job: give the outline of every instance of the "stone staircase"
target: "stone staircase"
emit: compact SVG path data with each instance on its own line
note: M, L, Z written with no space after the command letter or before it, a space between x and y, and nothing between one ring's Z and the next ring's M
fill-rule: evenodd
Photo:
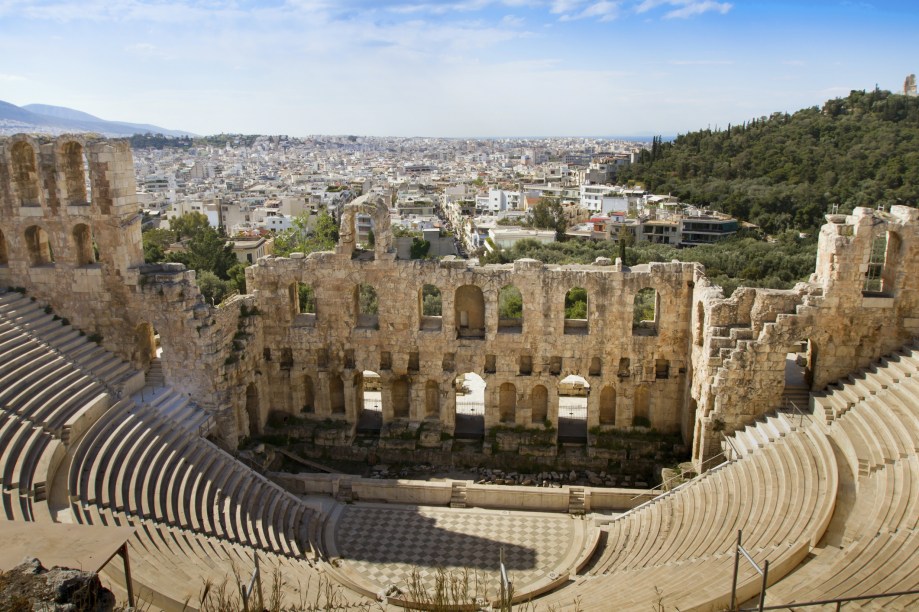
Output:
M466 481L452 481L451 486L451 491L450 508L467 508Z
M586 505L585 492L583 487L573 486L569 486L569 494L568 513L571 515L582 515L586 514Z
M68 321L53 314L50 307L43 307L36 301L19 293L8 291L0 294L0 318L70 362L75 367L101 384L115 397L127 396L144 386L144 374L134 369L131 364L103 348L84 333L70 325Z

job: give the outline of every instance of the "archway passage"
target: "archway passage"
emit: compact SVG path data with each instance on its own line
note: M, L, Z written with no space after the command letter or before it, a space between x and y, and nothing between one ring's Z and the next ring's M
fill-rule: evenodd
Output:
M559 427L558 440L563 443L578 444L587 444L587 417L588 395L590 391L590 385L583 377L576 375L569 375L560 381L558 385L558 413Z
M813 384L817 355L816 345L808 338L795 344L792 351L786 354L785 367L785 383L783 393L783 404L789 406L793 404L799 409L804 410L808 407L810 390Z
M382 428L382 380L378 373L369 370L361 372L359 384L355 386L359 391L359 411L357 426L357 433L364 435L379 435Z
M456 407L455 437L461 439L468 439L479 440L484 439L485 428L484 421L485 403L484 403L486 383L480 376L474 373L466 373L457 376L454 383Z
M248 417L249 431L249 435L258 435L261 431L260 415L259 396L257 387L254 383L250 383L246 389L246 397L245 410Z
M134 351L135 357L135 364L141 369L146 370L154 361L157 357L157 351L155 331L151 324L143 322L136 326L135 331L135 347Z

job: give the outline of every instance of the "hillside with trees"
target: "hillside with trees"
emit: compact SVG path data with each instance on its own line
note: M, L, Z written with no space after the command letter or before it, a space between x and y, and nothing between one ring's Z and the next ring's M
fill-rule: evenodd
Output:
M682 135L667 143L656 137L649 151L644 151L640 162L622 170L620 181L641 184L654 193L670 193L689 203L706 206L756 224L772 235L791 228L811 232L822 224L824 215L836 203L844 213L858 206L872 207L919 203L919 113L919 99L877 90L871 92L853 91L848 97L830 100L822 108L812 107L790 114L776 113L722 130L702 130Z

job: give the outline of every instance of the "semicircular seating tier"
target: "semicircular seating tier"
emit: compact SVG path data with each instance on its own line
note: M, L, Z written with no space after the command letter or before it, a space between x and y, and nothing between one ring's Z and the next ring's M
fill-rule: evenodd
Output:
M135 592L145 604L168 609L194 607L205 584L236 591L236 580L248 581L254 566L253 555L257 551L264 581L282 580L284 606L352 606L367 601L333 583L314 561L310 541L318 523L315 512L293 496L197 434L206 429L208 415L167 387L143 404L119 395L137 388L144 376L42 306L15 292L0 294L0 471L3 499L0 521L67 521L98 525L130 525L137 529L129 543ZM125 585L119 567L103 573L116 584ZM52 482L61 489L52 493Z

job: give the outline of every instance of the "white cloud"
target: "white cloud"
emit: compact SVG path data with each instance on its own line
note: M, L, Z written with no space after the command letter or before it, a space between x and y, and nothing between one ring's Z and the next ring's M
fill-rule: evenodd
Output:
M666 6L672 8L662 16L666 19L681 18L686 18L708 12L717 12L721 14L725 14L734 6L728 2L719 2L712 0L641 0L634 9L635 13L640 14L645 13L662 6Z
M607 22L616 19L620 14L620 1L600 1L592 3L580 10L580 6L572 7L579 9L574 12L566 12L560 16L560 21L571 21L583 19L597 19L602 22Z
M512 27L516 27L521 25L525 22L524 18L517 16L508 14L504 16L501 21L502 25Z
M20 75L12 74L8 74L0 73L0 82L14 82L27 81L26 77Z
M719 2L712 0L705 0L701 1L696 1L686 2L679 8L668 12L664 15L664 19L685 18L713 11L721 14L725 14L730 11L733 5L727 2Z

